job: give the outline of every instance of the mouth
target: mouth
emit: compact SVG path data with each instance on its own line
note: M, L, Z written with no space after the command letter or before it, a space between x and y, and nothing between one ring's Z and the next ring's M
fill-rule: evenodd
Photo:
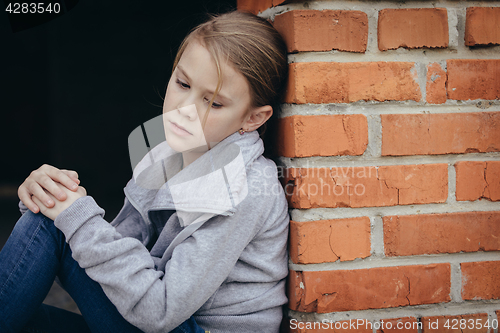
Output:
M174 132L178 134L183 136L192 135L192 134L183 127L174 122L170 121L171 127Z

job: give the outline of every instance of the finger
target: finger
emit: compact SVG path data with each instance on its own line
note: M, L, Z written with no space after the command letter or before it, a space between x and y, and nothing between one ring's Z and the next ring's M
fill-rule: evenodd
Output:
M79 177L77 172L76 171L63 169L60 171L62 171L67 175L74 181L78 184L80 183Z
M40 211L43 215L44 213L47 209L39 199L35 197L33 197L33 201L40 207Z
M67 197L66 193L58 186L59 182L58 180L51 177L51 175L42 174L33 180L37 183L45 190L59 200L64 201ZM41 194L41 192L35 192L35 187L33 186L32 192L34 195ZM38 196L39 199L43 201L43 199Z
M87 192L85 188L81 186L79 186L78 192L83 195L86 196L87 194Z
M27 208L31 210L35 214L39 212L39 208L37 204L33 201L31 195L23 184L18 188L18 196L19 198Z
M78 184L73 180L64 172L54 167L46 168L46 172L52 181L56 181L63 185L70 190L75 191L78 189ZM45 180L50 188L44 187L53 195L60 200L66 200L66 194L62 191L58 191L58 186L57 188L49 181Z
M34 198L38 199L45 207L49 208L53 207L55 203L52 198L48 195L48 190L43 187L38 183L34 181L33 181L29 184L28 189L29 193L32 195L32 199L39 207L40 209L44 208L37 203L37 201L34 201ZM53 185L56 189L57 193L62 192L56 184L49 177L49 179L53 184ZM64 194L63 192L64 196L66 196L65 192Z

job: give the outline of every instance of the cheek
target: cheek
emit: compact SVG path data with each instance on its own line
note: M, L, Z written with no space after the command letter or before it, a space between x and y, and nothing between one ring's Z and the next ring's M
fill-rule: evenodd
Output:
M198 116L198 118L201 120L199 121L203 121L206 110L201 108L203 106L197 105L196 104L196 108ZM207 120L207 124L210 120L210 114L209 113Z
M217 126L217 121L214 117L209 114L206 121L204 127L203 124L203 116L204 112L201 113L203 114L199 114L199 116L200 126L203 127L203 131L205 134L206 135L212 133L213 133L213 129Z
M164 107L168 105L171 105L172 103L175 99L175 90L173 86L173 82L171 81L169 81L169 83L167 87L164 99L164 104L163 102ZM171 110L166 110L169 111Z
M167 96L169 95L165 95L163 102L163 112L167 112L166 108L167 109L168 102L168 98Z

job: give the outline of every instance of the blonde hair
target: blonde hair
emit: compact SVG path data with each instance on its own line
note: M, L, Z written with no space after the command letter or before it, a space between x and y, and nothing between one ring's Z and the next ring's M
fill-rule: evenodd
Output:
M252 14L237 11L233 11L219 15L211 15L208 21L197 26L188 34L181 44L174 61L173 72L188 44L195 39L201 42L211 54L215 61L219 78L216 90L210 101L208 109L202 122L204 128L209 111L222 85L221 63L225 62L231 65L244 76L248 83L250 88L251 107L257 107L271 104L274 110L273 115L275 119L284 91L288 73L287 54L286 45L281 36L268 21ZM265 132L266 123L258 129L261 136Z

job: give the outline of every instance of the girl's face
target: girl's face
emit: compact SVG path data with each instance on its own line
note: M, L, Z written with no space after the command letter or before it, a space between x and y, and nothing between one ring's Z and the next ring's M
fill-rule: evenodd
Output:
M216 64L208 50L197 41L193 40L187 46L168 84L163 107L163 118L166 138L169 145L175 150L180 152L187 151L203 152L209 149L206 144L210 144L210 148L245 125L250 103L250 92L249 87L243 75L235 70L226 63L221 63L222 77L222 85L219 93L214 101L208 116L204 130L202 128L202 122L210 101L217 86L218 78Z

